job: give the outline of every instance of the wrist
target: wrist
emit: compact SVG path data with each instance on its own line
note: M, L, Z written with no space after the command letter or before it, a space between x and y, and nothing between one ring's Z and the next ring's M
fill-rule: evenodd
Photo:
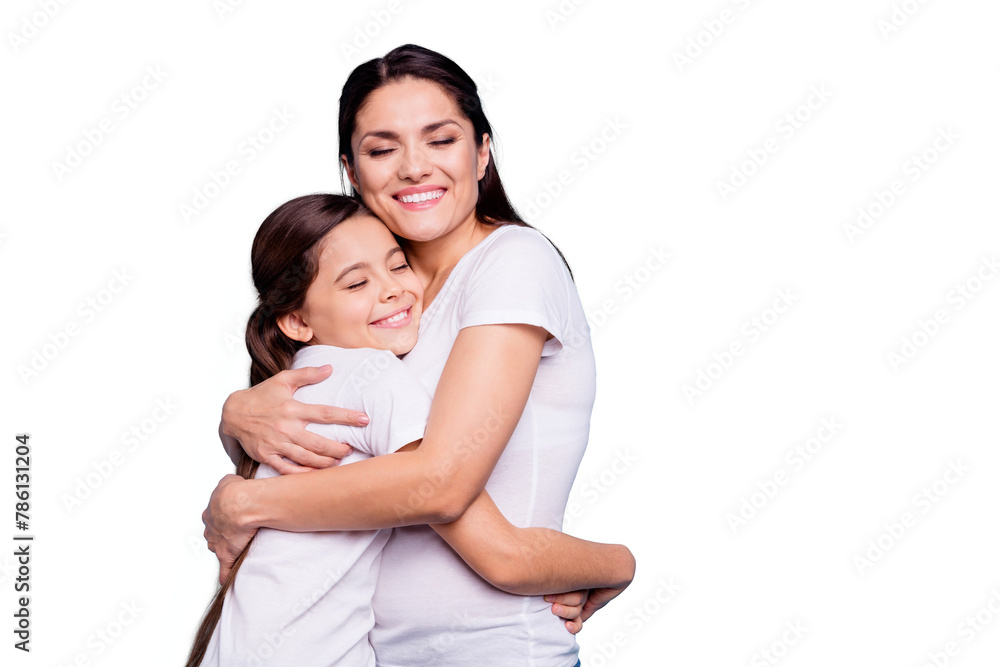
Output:
M230 502L232 521L240 531L255 530L263 527L268 518L261 509L266 506L261 500L263 480L250 479L240 482L235 490L234 496Z

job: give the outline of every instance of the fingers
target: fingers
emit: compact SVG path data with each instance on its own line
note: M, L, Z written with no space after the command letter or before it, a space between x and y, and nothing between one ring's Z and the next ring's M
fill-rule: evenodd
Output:
M584 590L555 595L551 594L544 597L545 601L552 603L552 613L564 619L567 631L574 635L581 631L584 621L589 616L585 608L589 597L589 591Z
M303 437L301 445L290 441L282 441L279 446L268 446L260 451L260 461L272 467L282 474L298 473L327 468L338 465L341 459L353 453L353 448L349 445L328 439L303 429L300 433Z
M338 424L350 426L366 426L369 422L369 418L363 412L330 406L309 404L300 404L295 417L307 423Z
M582 621L586 621L597 611L604 607L611 598L604 598L601 594L605 589L600 589L590 596L582 608L580 617Z
M546 601L560 604L572 607L580 607L588 600L589 590L580 590L559 594L551 594L544 597Z
M214 533L210 530L209 523L209 510L207 509L203 511L202 520L206 527L203 532L203 536L207 543L207 547L211 552L215 553L216 549L213 541Z
M218 510L227 506L227 501L222 498L230 493L224 488L237 483L250 483L242 477L234 474L228 474L221 479L213 493L209 505L202 513L202 520L205 526L204 535L209 550L215 553L220 565L219 578L220 585L223 585L229 576L236 559L256 530L251 530L248 535L243 531L238 532L231 536L226 536L229 531L220 526L220 516L225 517L225 510ZM221 514L214 514L212 510L213 504ZM236 501L243 497L237 492ZM238 541L245 537L242 544Z
M220 567L219 582L220 586L224 585L226 580L228 577L231 570L231 566L224 564L220 561Z
M292 392L299 387L317 383L325 379L331 375L332 371L332 366L327 365L320 367L307 367L299 369L286 370L279 373L274 377L280 378L281 382L290 388Z
M582 604L577 606L569 606L558 603L554 603L551 608L553 614L558 616L566 620L573 620L579 618L583 612Z
M305 431L305 435L296 444L300 446L310 454L311 458L307 459L301 459L296 456L292 456L298 463L318 468L325 468L330 467L353 452L353 448L349 445L328 439L310 431Z
M588 620L594 613L603 607L605 602L598 600L599 595L595 595L583 605L581 612L580 619L584 621Z
M335 458L327 456L321 456L314 453L308 449L294 444L290 444L288 453L285 456L295 462L298 466L313 469L327 468L338 464L341 457ZM353 450L347 446L348 453Z
M273 468L279 473L283 475L290 474L294 474L313 471L315 468L300 465L297 463L288 460L276 454L264 456L262 462Z

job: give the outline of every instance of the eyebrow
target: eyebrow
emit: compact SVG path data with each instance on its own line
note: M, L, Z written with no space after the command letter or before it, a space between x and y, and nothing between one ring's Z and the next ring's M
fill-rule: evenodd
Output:
M370 264L366 262L358 262L344 269L337 277L334 282L336 283L341 281L345 276L353 271L360 269L371 268ZM394 246L386 255L386 261L398 252L402 253L402 249L398 246Z
M399 134L388 130L378 130L367 133L361 137L359 143L364 141L367 137L373 137L391 140L399 140ZM446 125L453 124L460 127L458 122L453 120L448 119L429 124L425 126L421 129L421 134L429 134L434 132Z

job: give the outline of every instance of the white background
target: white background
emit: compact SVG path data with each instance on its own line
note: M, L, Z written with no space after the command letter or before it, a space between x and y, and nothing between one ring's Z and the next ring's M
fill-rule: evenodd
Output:
M770 665L765 649L783 665L925 665L995 665L1000 654L997 387L1000 282L988 265L998 257L998 6L985 0L804 2L789 0L652 3L635 1L543 2L300 2L50 3L10 0L3 9L3 213L0 217L0 268L4 316L0 540L0 662L6 665L178 665L213 589L217 566L201 538L200 514L217 479L231 469L215 435L224 396L247 383L242 328L252 306L247 256L256 226L277 204L303 193L338 190L336 119L339 90L352 66L410 41L451 56L479 81L497 136L500 170L514 201L567 255L591 319L600 378L590 445L573 492L569 533L629 545L639 562L633 587L586 625L580 640L586 665ZM32 653L13 650L14 435L32 434ZM212 188L212 175L234 159L241 170L222 188ZM275 108L295 116L279 133L266 135ZM839 425L833 438L810 443L826 418ZM202 211L184 220L198 193L212 195ZM271 140L249 159L247 136ZM878 214L854 231L860 206ZM782 289L793 305L771 311ZM812 445L808 463L793 451ZM70 152L87 153L67 170Z

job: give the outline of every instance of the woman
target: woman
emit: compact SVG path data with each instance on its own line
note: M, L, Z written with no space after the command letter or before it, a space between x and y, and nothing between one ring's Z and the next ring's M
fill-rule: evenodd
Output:
M315 194L296 198L278 207L260 226L251 249L251 270L259 301L248 322L246 340L251 359L251 387L286 369L331 364L338 372L325 380L296 390L296 400L361 408L373 417L366 428L322 424L309 427L321 435L353 444L355 451L345 462L416 448L424 434L432 397L399 358L414 348L422 313L423 289L393 234L355 198L341 195ZM391 531L333 531L298 533L264 528L257 532L220 587L196 635L187 665L191 667L256 664L266 655L272 665L373 667L377 664L368 638L374 624L373 602L383 548ZM430 526L485 580L516 594L546 594L548 579L536 566L536 554L547 549L573 554L577 560L613 558L620 546L589 543L546 528L516 528L507 521L484 491L458 521ZM239 474L246 478L271 478L279 474L267 465L259 466L240 450ZM609 582L580 579L578 587L599 586Z
M354 70L343 88L340 112L340 155L355 195L398 236L425 291L425 311L417 346L403 359L434 397L423 444L418 450L383 456L302 476L288 475L257 481L229 475L220 482L205 513L206 535L225 572L257 527L296 531L396 528L386 547L375 599L376 625L370 637L381 665L533 664L566 667L575 663L578 649L571 634L583 620L617 594L622 588L593 589L583 605L556 604L552 610L571 619L564 629L541 598L512 596L486 584L426 525L456 521L485 488L511 523L559 529L569 492L586 444L595 390L594 361L585 316L570 275L556 249L536 231L521 222L506 197L489 148L492 134L471 78L449 59L420 47L403 46ZM287 404L294 387L321 379L322 374L286 373L230 397L224 409L222 431L240 442L251 457L288 473L294 469L282 457L313 468L333 463L312 452L342 457L347 448L318 441L301 430L306 423L355 423L356 414L335 414ZM596 579L613 582L635 566L626 549L615 561L586 563ZM558 554L548 552L552 591L572 590L573 577L559 579ZM270 415L287 411L299 425L299 432Z

